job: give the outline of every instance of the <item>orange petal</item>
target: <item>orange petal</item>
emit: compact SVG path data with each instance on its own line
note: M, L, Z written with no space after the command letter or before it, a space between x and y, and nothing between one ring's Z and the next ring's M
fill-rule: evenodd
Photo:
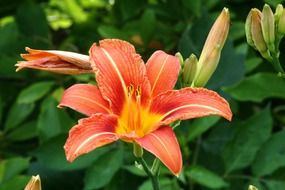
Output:
M76 158L81 155L89 152L97 148L110 143L119 139L114 132L114 128L117 124L117 118L113 115L99 114L95 114L88 118L82 119L78 121L80 122L69 131L69 136L66 143L64 147L66 155L67 160L71 162Z
M92 66L96 71L96 79L101 92L104 98L111 103L111 109L118 115L121 111L124 103L127 97L128 92L127 90L128 86L133 86L135 90L141 87L141 103L146 104L149 97L150 89L150 85L148 80L146 76L146 69L142 59L135 51L134 47L129 43L121 40L109 39L100 41L100 47L95 44L91 47L90 52L90 58Z
M179 73L180 69L180 65L179 60L177 57L164 53L166 52L160 51L156 51L150 58L147 62L146 65L148 78L151 84L151 93L153 98L155 96L162 92L173 89L176 83Z
M89 84L76 84L65 90L63 96L59 105L59 107L69 107L77 111L89 116L96 113L110 113L108 102L104 100L99 90L96 86Z
M228 102L220 96L215 92L204 88L184 88L180 90L176 90L168 91L159 95L153 99L150 111L151 112L162 114L162 124L168 124L176 120L183 120L211 115L218 115L223 117L227 119L227 120L231 120L232 114Z
M76 53L64 51L48 50L36 50L28 48L26 48L26 51L28 51L28 54L21 54L22 58L23 58L28 61L20 61L15 65L18 67L17 70L18 71L24 68L29 68L48 71L57 73L66 74L72 74L91 73L93 72L89 61L89 56L84 55Z
M158 158L162 161L161 162L165 164L174 175L178 175L181 171L182 167L182 158L180 148L178 142L174 133L171 127L167 126L164 126L149 134L141 138L135 140L139 145L153 154Z

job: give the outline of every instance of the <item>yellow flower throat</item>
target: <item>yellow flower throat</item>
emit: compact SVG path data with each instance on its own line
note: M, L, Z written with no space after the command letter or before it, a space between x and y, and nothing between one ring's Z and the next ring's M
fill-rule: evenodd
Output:
M127 96L125 104L124 102L123 108L121 113L116 131L117 134L125 135L130 138L133 138L142 137L146 134L152 131L152 130L161 119L161 115L152 113L149 112L149 108L141 105L141 99L142 91L141 86L137 86L136 89L133 85L129 85L127 88Z

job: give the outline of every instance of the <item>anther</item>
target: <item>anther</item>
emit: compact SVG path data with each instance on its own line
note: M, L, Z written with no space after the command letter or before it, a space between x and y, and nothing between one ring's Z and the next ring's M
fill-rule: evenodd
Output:
M135 93L135 95L136 97L141 96L141 90L142 92L141 87L142 86L137 86Z
M128 94L128 96L132 96L132 95L134 91L134 87L131 83L127 88Z

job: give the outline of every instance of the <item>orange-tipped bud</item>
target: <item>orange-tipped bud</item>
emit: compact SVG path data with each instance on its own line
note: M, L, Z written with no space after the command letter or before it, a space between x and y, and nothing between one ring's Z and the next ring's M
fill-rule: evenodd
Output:
M267 45L268 49L272 52L276 51L275 50L275 21L273 13L269 5L265 4L263 8L261 18L261 22L262 32L264 40Z
M35 176L32 176L32 177L26 186L24 190L41 190L41 181L39 175Z
M192 83L196 73L198 60L196 56L193 54L191 54L189 58L187 58L184 62L184 66L182 75L183 83L188 86L188 85L192 85L190 84Z
M197 66L197 70L194 79L194 86L196 87L200 87L205 86L208 81L214 72L216 68L220 58L221 51L228 35L230 23L230 14L228 9L226 8L225 7L213 25L210 32L209 33L205 43L200 57Z
M89 60L89 56L71 52L64 51L48 50L37 50L31 49L27 47L26 50L29 53L25 54L21 54L21 57L27 61L20 61L14 66L17 66L16 72L24 68L29 68L48 71L56 73L64 74L68 74L75 75L73 74L91 73L93 72Z

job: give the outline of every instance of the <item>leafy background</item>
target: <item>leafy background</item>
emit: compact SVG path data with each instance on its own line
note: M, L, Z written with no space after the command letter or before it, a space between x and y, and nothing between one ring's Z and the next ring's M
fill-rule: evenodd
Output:
M244 22L250 8L256 7L261 9L265 2L274 7L284 0L233 0L229 1L213 0L91 0L13 0L0 0L0 190L22 190L31 175L40 174L44 190L59 189L79 190L106 189L106 190L131 189L147 190L152 188L145 174L134 166L134 159L131 145L119 142L97 150L80 158L70 165L65 159L63 147L68 131L82 116L68 109L60 110L56 107L64 89L75 83L86 83L94 80L94 75L68 76L30 70L26 70L16 73L14 65L26 46L38 49L58 49L78 52L86 54L92 43L104 38L122 38L134 44L145 60L158 48L171 53L179 51L186 57L193 53L199 55L207 34L215 18L225 5L231 12L231 27L229 37L222 53L220 64L207 87L215 90L227 98L234 113L234 118L231 123L216 117L209 117L181 122L181 126L175 129L183 152L184 168L181 177L175 178L162 166L160 178L163 190L193 189L197 190L218 189L240 190L247 188L248 184L253 184L261 190L284 190L285 184L285 100L285 80L277 77L271 66L252 49L247 46L244 31ZM284 66L285 50L284 40L281 45L281 62ZM151 155L146 154L148 158L152 159Z

